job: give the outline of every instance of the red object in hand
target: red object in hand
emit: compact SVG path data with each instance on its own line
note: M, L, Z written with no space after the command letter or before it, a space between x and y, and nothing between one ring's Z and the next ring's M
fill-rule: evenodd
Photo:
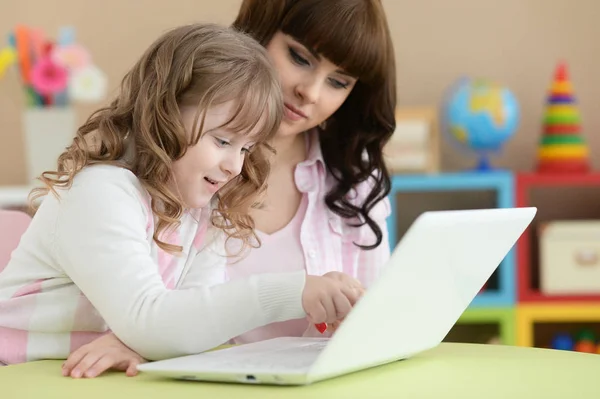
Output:
M320 324L315 324L315 326L320 333L323 334L327 329L327 324L325 323L318 323Z

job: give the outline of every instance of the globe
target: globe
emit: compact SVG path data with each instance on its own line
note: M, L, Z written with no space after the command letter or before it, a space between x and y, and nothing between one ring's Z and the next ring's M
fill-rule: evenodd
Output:
M447 138L461 148L476 154L479 158L476 170L487 170L492 169L489 160L490 155L499 153L505 144L515 133L518 127L520 115L517 99L509 89L493 81L482 79L460 78L449 90L443 103L442 118L443 122L442 127Z

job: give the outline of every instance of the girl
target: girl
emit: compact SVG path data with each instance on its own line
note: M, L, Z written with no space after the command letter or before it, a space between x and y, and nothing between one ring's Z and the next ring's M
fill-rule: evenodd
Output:
M261 207L253 208L250 213L255 223L257 236L250 239L255 244L260 240L261 246L244 252L242 260L234 259L228 264L225 278L233 282L274 272L306 272L310 275L321 275L335 271L357 278L365 287L369 287L390 255L386 219L390 213L389 201L390 179L383 160L382 149L395 130L396 87L394 50L381 0L244 0L233 26L257 39L266 49L281 81L285 111L283 120L275 136L269 143L277 150L272 160L273 168ZM281 336L321 336L312 324L304 318L271 323L238 335L231 341L245 343ZM67 363L69 370L90 354L83 367L108 351L115 365L124 364L137 356L116 340L107 337L74 353ZM229 251L237 251L244 247L243 240L235 238L226 243ZM343 317L327 330L329 335Z
M313 323L335 320L348 312L358 297L351 280L338 273L321 277L307 276L303 270L257 275L220 285L224 265L222 232L233 239L253 245L253 222L248 212L265 186L268 169L264 144L279 127L283 107L280 87L264 50L254 40L232 30L212 25L191 25L172 30L154 42L123 80L117 98L107 107L99 110L80 128L71 146L59 158L57 171L44 173L41 178L47 187L32 196L46 195L32 222L0 278L0 362L10 364L40 359L61 359L111 330L122 342L147 359L158 359L200 352L212 348L248 330L268 323L307 317ZM98 359L98 367L102 369L106 360Z

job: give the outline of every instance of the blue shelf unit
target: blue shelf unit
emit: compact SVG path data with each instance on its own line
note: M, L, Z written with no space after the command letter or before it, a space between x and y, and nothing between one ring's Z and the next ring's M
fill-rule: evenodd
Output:
M402 209L402 204L397 204L397 195L401 193L436 193L466 191L495 191L496 207L501 208L514 207L514 175L510 171L496 170L483 172L465 172L413 175L392 175L392 185L389 197L391 204L391 214L387 221L388 225L390 246L394 247L399 242L397 227L398 214ZM515 269L516 261L515 248L512 248L497 269L497 289L484 291L477 295L469 307L499 307L514 306L516 299L516 292Z

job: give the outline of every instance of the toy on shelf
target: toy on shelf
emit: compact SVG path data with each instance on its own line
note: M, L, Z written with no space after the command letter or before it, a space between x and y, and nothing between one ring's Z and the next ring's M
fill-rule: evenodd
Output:
M577 340L580 341L589 341L593 342L596 340L596 336L594 332L592 330L588 329L581 329L576 335Z
M551 349L572 351L574 349L575 345L574 341L570 334L564 333L557 333L553 338L551 344Z
M560 63L557 67L554 78L549 91L543 123L543 133L539 145L537 156L537 173L584 173L589 171L589 150L581 135L581 121L580 116L573 93L573 89L568 76L566 63Z
M442 106L442 129L447 139L461 150L475 153L479 158L476 171L488 171L493 168L489 160L490 155L499 153L502 147L514 134L518 128L520 116L519 105L513 93L507 88L497 83L483 79L477 79L461 78L449 89Z
M600 244L597 239L600 234L600 220L557 220L541 224L539 237L540 247L540 291L546 295L580 295L585 294L600 295Z
M490 338L489 338L486 343L492 345L501 345L502 343L502 342L499 336L494 336Z
M596 337L593 331L585 329L578 332L575 336L575 338L570 334L565 332L557 333L553 338L551 344L551 349L574 351L589 353L597 353L600 349L600 343L596 344Z

